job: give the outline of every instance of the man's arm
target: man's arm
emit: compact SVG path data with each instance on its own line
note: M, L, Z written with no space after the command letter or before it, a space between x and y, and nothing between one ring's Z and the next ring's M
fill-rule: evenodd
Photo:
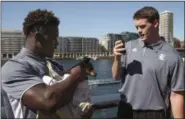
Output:
M120 59L121 55L123 55L123 53L125 50L125 48L123 48L124 45L121 40L119 40L115 42L115 47L113 48L114 58L114 59L112 67L112 75L115 80L121 79L120 78L120 70L121 66Z
M171 106L172 112L174 118L184 119L184 91L182 92L176 92L172 91L170 97Z
M34 86L29 89L23 94L22 99L23 104L32 109L48 111L55 111L59 105L65 104L69 102L72 98L73 94L70 93L74 93L74 90L80 80L78 80L80 77L82 73L84 76L83 72L79 66L72 69L71 74L67 79L61 82L50 86L43 84L39 84Z
M170 77L171 81L170 83L171 91L170 97L171 109L172 113L174 118L184 118L184 90L185 92L184 80L185 76L184 71L184 64L181 57L178 54L177 57L174 57L173 62L172 61L170 69L171 79Z
M112 67L112 75L115 80L119 79L120 77L120 63L121 65L120 61L120 57L114 56L114 59Z

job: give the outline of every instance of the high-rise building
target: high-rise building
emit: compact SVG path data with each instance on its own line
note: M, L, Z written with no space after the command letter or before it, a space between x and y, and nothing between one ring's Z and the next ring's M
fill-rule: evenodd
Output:
M104 35L103 34L102 40L101 38L100 45L102 45L107 51L108 49L108 41L111 39L106 35L108 34Z
M0 57L5 58L10 58L14 56L18 53L19 53L19 52L24 45L24 41L25 39L22 31L14 30L2 30L1 35L2 35L1 38L1 52L2 56Z
M160 36L163 36L167 42L173 45L173 13L169 11L165 11L161 13L160 12L160 17L159 28L159 32Z

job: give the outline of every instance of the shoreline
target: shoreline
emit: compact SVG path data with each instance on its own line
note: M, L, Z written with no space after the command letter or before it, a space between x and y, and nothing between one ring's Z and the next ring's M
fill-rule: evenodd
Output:
M98 57L94 59L95 58L89 57L93 60L97 60L106 59L113 59L113 56L106 56L102 57ZM81 60L83 58L76 59L78 58L53 58L51 59L58 60ZM84 57L85 57L85 56L84 55Z
M92 58L90 59L95 61L98 60L105 60L103 59L112 60L113 58L113 56L108 56L110 57L105 56L107 57L98 57L95 59ZM70 58L51 58L54 60L80 60L82 59ZM11 59L12 58L8 59L1 59L1 68L6 62L7 61Z

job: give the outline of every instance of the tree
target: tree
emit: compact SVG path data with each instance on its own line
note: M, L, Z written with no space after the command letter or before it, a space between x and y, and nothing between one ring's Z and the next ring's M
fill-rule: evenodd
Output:
M100 44L99 45L99 52L106 52L106 48Z

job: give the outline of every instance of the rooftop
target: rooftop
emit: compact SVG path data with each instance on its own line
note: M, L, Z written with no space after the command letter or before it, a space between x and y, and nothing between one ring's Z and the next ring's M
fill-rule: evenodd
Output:
M23 32L20 30L16 30L6 29L2 29L1 32Z
M160 14L164 14L167 13L174 14L170 11L166 10L165 11L160 13Z

